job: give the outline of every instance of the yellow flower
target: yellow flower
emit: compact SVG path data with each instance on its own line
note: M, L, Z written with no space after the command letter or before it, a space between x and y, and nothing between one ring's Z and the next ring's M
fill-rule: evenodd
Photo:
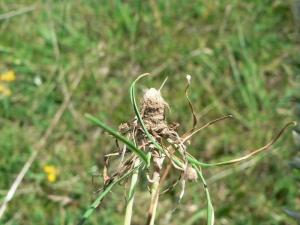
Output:
M51 165L49 166L45 166L44 168L44 172L48 174L47 179L49 182L54 182L56 179L57 170L56 170L55 166Z
M55 173L55 166L51 165L52 166L45 166L44 168L44 172L49 173Z
M13 81L16 79L14 72L14 71L11 70L6 73L0 75L0 80L3 81L4 81L8 82Z
M52 173L50 174L48 174L47 180L50 182L54 182L56 179L56 175Z
M2 92L3 91L3 87L0 83L0 92Z

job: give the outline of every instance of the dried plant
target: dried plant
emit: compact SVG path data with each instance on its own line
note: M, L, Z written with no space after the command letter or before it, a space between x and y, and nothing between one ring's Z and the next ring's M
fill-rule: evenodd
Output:
M127 122L120 125L117 132L90 115L86 115L86 117L107 131L107 133L116 139L118 150L106 156L107 158L103 173L97 176L103 177L104 185L99 191L103 191L102 193L85 214L78 224L83 224L93 210L100 204L104 197L111 189L116 184L123 185L131 178L131 186L130 186L124 225L130 224L134 197L134 191L138 176L138 172L144 171L147 175L148 181L152 184L150 189L151 195L151 200L146 224L154 224L155 214L159 196L176 186L180 181L182 182L181 191L179 198L173 210L174 212L184 194L185 184L186 181L192 182L196 181L200 178L203 184L207 200L207 224L214 224L214 213L207 186L201 172L201 166L206 167L223 165L236 163L249 157L267 148L275 142L290 123L295 125L295 121L287 124L272 141L263 147L254 151L246 156L225 162L210 164L200 162L188 153L185 143L195 134L199 131L221 120L234 117L230 115L219 118L211 122L200 128L196 129L198 124L195 112L192 104L188 96L188 89L190 84L191 76L187 75L188 84L185 93L193 115L193 128L181 136L176 131L179 125L176 123L168 124L166 120L166 112L169 108L168 104L163 98L160 91L162 87L158 90L151 88L144 91L140 109L138 109L134 93L135 84L141 78L151 74L143 74L136 79L132 84L130 90L131 100L136 116L133 120ZM160 188L171 166L180 171L180 178L166 190L160 192ZM111 157L120 157L120 162L113 175L108 175L108 168ZM168 161L163 172L162 170L166 157ZM153 174L150 176L149 167L152 167ZM166 147L164 143L169 143ZM143 165L143 169L138 169Z

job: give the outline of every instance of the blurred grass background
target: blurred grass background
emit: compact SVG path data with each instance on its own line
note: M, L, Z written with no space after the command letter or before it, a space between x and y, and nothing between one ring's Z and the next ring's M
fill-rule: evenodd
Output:
M140 74L147 72L153 74L139 82L137 94L140 99L143 89L152 87L159 88L165 78L169 78L162 91L165 100L169 103L172 113L168 113L168 121L180 123L179 133L183 134L192 127L192 117L184 93L186 85L185 74L192 74L192 84L189 91L200 124L204 124L216 118L232 113L236 118L217 123L193 137L188 150L201 162L218 162L244 155L264 145L272 139L286 123L296 119L292 112L293 105L290 100L299 94L299 26L300 3L282 0L206 1L99 1L87 0L59 1L21 0L17 2L6 0L0 2L0 75L14 70L16 81L0 83L12 92L9 97L2 93L0 101L0 185L1 203L23 167L33 154L37 154L14 196L8 204L1 220L2 224L75 224L98 196L92 192L102 186L102 178L97 179L94 187L91 182L92 174L103 173L104 155L116 149L114 141L84 118L84 113L89 113L99 118L108 125L115 128L121 123L133 118L134 114L129 98L129 84ZM236 165L213 168L203 168L203 173L209 184L217 224L294 224L293 220L283 213L286 208L300 211L298 187L285 163L297 155L290 133L291 127L271 148L247 161ZM157 224L206 224L206 200L201 183L187 184L185 195L176 212L170 213L181 191L180 185L160 198L157 216ZM123 187L117 187L90 217L86 224L122 224L124 213ZM134 207L133 224L144 224L150 196L147 190L147 179L141 176ZM50 182L44 169L51 165L55 167L56 173L55 182ZM166 187L176 180L180 173L174 170L168 177Z

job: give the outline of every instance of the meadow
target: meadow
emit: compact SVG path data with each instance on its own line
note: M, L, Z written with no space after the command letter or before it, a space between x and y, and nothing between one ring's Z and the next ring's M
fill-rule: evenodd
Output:
M300 25L300 3L282 0L169 1L74 0L70 1L46 0L25 0L15 1L5 0L0 2L0 216L1 224L13 225L26 224L76 224L99 194L93 193L103 186L103 179L97 177L92 185L92 175L102 173L105 162L105 155L116 150L115 140L87 119L84 113L89 113L116 130L119 125L134 118L135 114L130 101L129 88L134 79L144 73L152 74L139 82L136 87L137 100L141 98L145 89L153 87L158 89L167 76L167 81L161 91L170 108L167 114L168 122L179 122L178 133L182 134L191 129L193 122L192 114L185 96L186 73L192 76L189 92L200 126L225 115L232 114L234 118L221 121L201 131L192 138L187 150L199 161L209 163L220 162L243 156L263 146L273 139L286 124L300 118L295 115L294 109L300 101L299 75L300 55L299 35ZM289 127L274 145L247 160L233 165L201 169L207 181L215 214L215 224L229 225L274 224L295 224L294 220L284 213L284 208L300 212L299 192L293 171L285 163L299 156L291 132L295 128ZM181 190L180 184L159 198L156 224L206 224L206 197L200 182L187 184L185 194L176 211L170 212L177 200ZM123 224L125 203L122 186L117 186L105 198L101 204L87 220L85 224ZM132 224L145 224L150 195L147 189L147 177L141 176L138 184L133 211ZM164 184L165 188L176 181L179 175L178 171L171 170ZM12 188L16 188L11 199L7 200Z

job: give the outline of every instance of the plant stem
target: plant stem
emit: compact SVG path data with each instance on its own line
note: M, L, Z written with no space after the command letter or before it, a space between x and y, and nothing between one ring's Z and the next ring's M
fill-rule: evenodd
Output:
M155 216L157 207L158 199L158 193L159 181L155 181L155 183L154 181L151 187L151 203L150 207L152 207L152 210L149 210L153 213L151 218L150 225L154 225Z
M124 225L130 225L131 221L132 214L132 210L134 198L135 187L137 182L138 176L138 174L139 170L135 170L137 171L134 171L133 176L132 174L131 184L129 192L129 197L126 209L126 212ZM135 162L134 167L135 169L140 163L140 161L138 157Z

